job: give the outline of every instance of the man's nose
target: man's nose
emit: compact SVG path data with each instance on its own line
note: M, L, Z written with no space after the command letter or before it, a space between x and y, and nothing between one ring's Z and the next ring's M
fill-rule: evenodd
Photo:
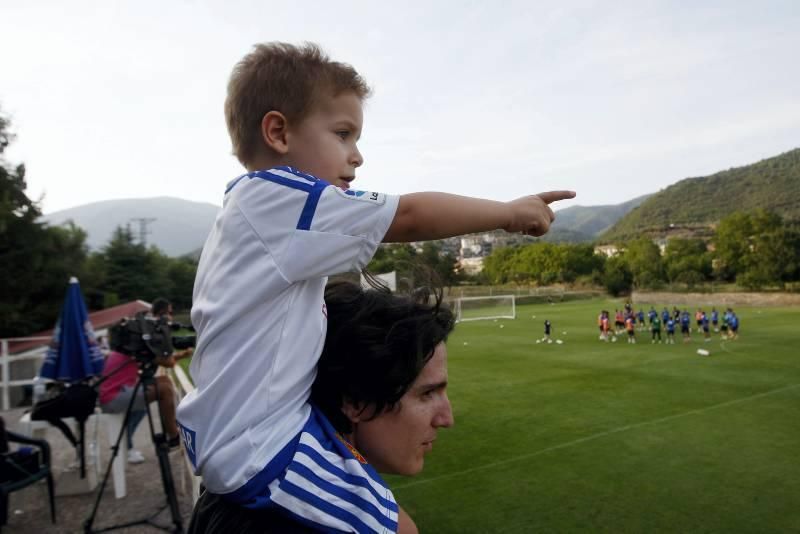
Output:
M444 394L443 402L441 406L434 417L433 426L438 428L443 427L448 428L454 426L454 417L452 411L452 407L448 397Z

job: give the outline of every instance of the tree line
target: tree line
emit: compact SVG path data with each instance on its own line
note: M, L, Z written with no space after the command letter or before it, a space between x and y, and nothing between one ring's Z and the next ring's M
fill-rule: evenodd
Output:
M0 113L0 281L0 338L24 336L53 327L58 316L70 276L78 276L89 310L95 310L138 299L150 301L160 296L170 299L177 309L189 309L197 262L190 258L169 258L155 247L146 247L136 242L130 229L117 227L107 245L98 251L90 252L86 240L86 232L73 224L62 226L50 226L40 222L41 213L40 203L26 196L25 164L13 165L5 159L5 151L14 138L10 132L8 119Z
M603 286L614 296L636 289L659 289L668 284L681 284L689 289L706 282L734 283L750 291L773 287L785 289L788 282L800 281L800 227L783 220L779 214L768 210L757 209L752 211L734 212L722 219L716 227L710 240L695 238L673 238L668 240L663 251L650 237L642 237L617 244L618 254L609 257L594 252L594 245L557 244L538 242L530 245L496 250L484 260L483 276L489 284L523 283L540 285L581 282Z

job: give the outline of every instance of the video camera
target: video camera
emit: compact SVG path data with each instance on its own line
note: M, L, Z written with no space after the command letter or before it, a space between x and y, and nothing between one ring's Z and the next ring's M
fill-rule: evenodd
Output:
M172 332L183 329L195 330L189 325L184 325L168 321L166 316L156 318L141 312L132 317L122 319L110 329L109 345L112 350L131 356L143 362L148 362L157 357L168 357L176 350L194 347L196 343L196 336L172 336Z

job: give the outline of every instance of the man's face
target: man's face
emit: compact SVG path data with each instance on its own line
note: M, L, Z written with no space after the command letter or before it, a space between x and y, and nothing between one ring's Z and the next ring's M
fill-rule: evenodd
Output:
M424 464L424 455L432 450L439 427L451 427L454 422L450 402L446 394L447 378L447 351L443 341L437 345L433 355L394 410L384 412L370 421L361 421L354 424L354 431L350 436L352 443L379 472L410 476L420 472ZM369 408L364 413L369 414Z
M354 178L356 168L362 165L363 159L357 147L363 124L362 100L349 90L334 97L323 97L318 99L309 115L297 125L288 129L288 146L287 163L303 172L325 180L334 185L347 189Z

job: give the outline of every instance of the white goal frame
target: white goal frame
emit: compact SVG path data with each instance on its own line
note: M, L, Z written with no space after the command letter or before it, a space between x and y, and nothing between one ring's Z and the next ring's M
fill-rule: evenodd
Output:
M478 297L462 297L455 300L455 310L456 322L497 319L516 319L516 312L515 295L511 294L507 295L480 296ZM498 300L501 299L510 299L511 303L511 314L491 315L476 317L470 317L466 318L462 317L462 308L461 303L464 301L491 300Z

